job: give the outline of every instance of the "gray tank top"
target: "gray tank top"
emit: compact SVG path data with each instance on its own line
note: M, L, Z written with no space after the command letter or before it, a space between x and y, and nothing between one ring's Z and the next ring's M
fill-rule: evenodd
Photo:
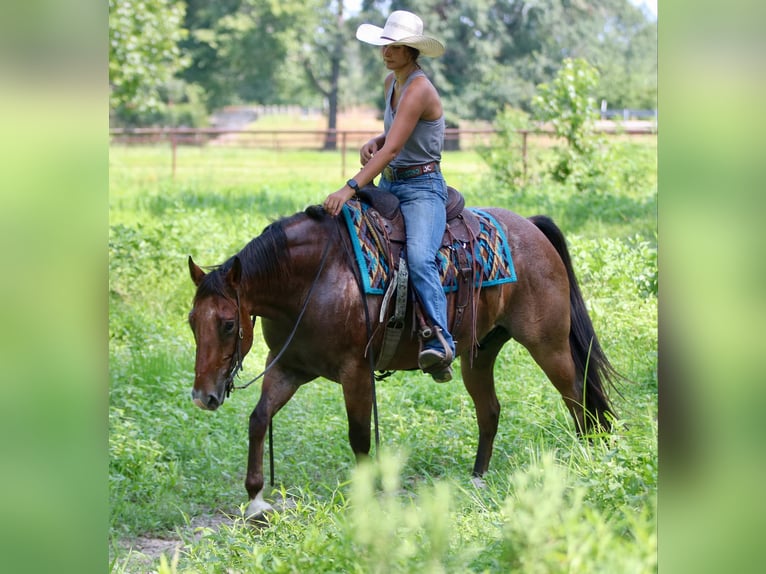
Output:
M443 113L439 119L429 121L419 120L412 133L400 152L389 164L393 167L401 167L424 164L435 161L441 161L441 153L443 148L445 125ZM387 136L397 112L391 106L395 82L392 82L386 97L386 105L384 115L384 131ZM414 78L426 75L422 70L415 70L407 79L402 89L399 100L400 102L408 86Z

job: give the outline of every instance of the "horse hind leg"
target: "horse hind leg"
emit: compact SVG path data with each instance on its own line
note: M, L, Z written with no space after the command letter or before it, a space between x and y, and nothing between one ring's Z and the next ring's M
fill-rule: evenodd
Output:
M557 345L553 346L549 344L525 345L533 358L560 393L568 410L573 418L578 436L582 435L590 425L586 419L586 414L582 389L582 384L578 379L577 370L570 351L568 340L564 339Z

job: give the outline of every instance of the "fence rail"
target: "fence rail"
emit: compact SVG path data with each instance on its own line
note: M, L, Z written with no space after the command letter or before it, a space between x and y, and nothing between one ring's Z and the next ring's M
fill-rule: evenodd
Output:
M369 138L380 133L380 130L297 129L265 130L222 128L179 128L110 128L111 143L119 145L140 145L166 143L170 144L172 156L172 174L175 178L178 146L211 146L220 147L288 149L320 149L341 151L341 174L346 172L346 156L350 146L355 151ZM492 138L497 132L493 129L446 128L445 133L445 151L475 148L484 145L490 145ZM657 126L653 122L639 121L617 123L609 121L596 121L596 132L605 134L633 136L657 135ZM528 140L532 136L552 138L556 136L552 128L544 126L535 129L517 130L521 137L521 150L525 172L527 163Z

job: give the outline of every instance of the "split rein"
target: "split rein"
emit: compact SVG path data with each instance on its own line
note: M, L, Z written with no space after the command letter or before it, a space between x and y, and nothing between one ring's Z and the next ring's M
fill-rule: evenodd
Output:
M243 367L243 358L241 350L241 342L243 338L243 331L241 321L241 306L239 290L236 290L237 320L236 326L237 334L235 349L226 382L226 398L230 396L232 390L240 390L245 389L268 373L286 351L293 339L310 302L314 290L324 269L332 242L328 241L323 251L319 268L303 303L295 324L285 343L280 351L261 373L243 385L234 385L234 380L238 373ZM380 449L378 411L374 370L374 361L371 351L369 356L376 452ZM274 474L273 417L269 421L268 433L269 449L270 483L273 487L275 481ZM363 301L367 334L369 340L372 334L369 313L364 296L364 292L361 278L355 273L355 278L358 284ZM344 247L347 256L353 261L346 245L341 238L340 242ZM253 317L253 329L255 325L255 317ZM340 232L340 227L335 228Z
M245 389L268 373L281 357L288 348L294 337L305 313L314 290L318 282L324 268L329 252L329 248L332 242L327 242L325 246L317 274L313 281L304 301L294 326L282 348L276 356L261 373L243 385L235 386L233 381L243 366L243 357L241 351L241 342L243 338L243 330L241 324L241 308L239 290L236 291L237 314L237 326L238 336L232 361L226 381L226 396L229 397L232 390L240 390ZM253 318L253 329L255 325L255 318Z

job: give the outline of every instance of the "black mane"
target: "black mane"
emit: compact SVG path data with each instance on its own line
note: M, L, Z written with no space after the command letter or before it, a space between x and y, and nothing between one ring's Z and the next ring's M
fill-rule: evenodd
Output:
M209 267L210 271L204 278L198 287L195 297L195 301L211 295L230 297L234 295L226 285L225 276L232 267L234 259L238 257L242 266L242 283L255 278L266 280L268 287L277 287L289 278L290 272L290 262L287 253L287 241L284 226L304 214L300 213L274 222L267 226L260 235L251 240L241 251L220 265Z

